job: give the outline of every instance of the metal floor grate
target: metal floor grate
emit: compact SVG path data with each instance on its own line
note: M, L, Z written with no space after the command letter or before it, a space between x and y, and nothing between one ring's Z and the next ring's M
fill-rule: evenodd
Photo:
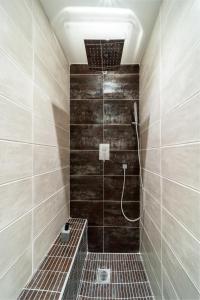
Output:
M140 254L133 254L93 253L88 253L84 268L81 282L80 291L77 300L115 300L154 300L148 279L147 279ZM99 268L104 269L110 269L110 284L103 284L97 283L96 278L96 273Z

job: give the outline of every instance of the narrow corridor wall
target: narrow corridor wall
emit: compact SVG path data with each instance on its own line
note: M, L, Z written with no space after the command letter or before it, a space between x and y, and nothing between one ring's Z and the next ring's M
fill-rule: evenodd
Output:
M186 1L164 0L150 41L141 64L140 81L140 94L141 150L143 169L143 179L144 183L143 202L144 211L142 216L141 237L141 248L147 272L155 295L157 300L194 299L200 299L200 228L199 224L200 216L200 102L200 41L199 37L200 27L200 6L198 0Z
M0 139L0 271L0 300L7 300L16 299L19 293L47 252L69 213L69 94L69 67L61 48L41 7L39 1L23 0L0 0Z

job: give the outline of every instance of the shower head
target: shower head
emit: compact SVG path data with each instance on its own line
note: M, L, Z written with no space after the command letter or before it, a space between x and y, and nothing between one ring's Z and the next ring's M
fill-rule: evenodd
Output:
M89 67L94 70L107 71L111 71L115 70L120 66L124 44L124 40L84 40L87 58Z

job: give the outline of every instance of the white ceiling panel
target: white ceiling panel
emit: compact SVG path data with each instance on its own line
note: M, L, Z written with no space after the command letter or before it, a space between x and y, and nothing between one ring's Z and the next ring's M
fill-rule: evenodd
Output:
M71 64L83 64L87 63L86 53L84 43L84 39L99 39L97 40L122 39L126 40L125 41L121 64L127 64L140 63L141 58L145 47L149 39L160 6L161 0L84 0L41 0L43 6L45 11L48 16L51 23L68 59Z

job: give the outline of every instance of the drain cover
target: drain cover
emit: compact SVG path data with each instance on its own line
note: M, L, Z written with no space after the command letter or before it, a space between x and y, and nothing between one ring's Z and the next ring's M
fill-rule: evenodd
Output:
M110 269L106 269L98 268L97 271L97 277L96 282L100 284L109 284L110 282L110 274L111 270Z

